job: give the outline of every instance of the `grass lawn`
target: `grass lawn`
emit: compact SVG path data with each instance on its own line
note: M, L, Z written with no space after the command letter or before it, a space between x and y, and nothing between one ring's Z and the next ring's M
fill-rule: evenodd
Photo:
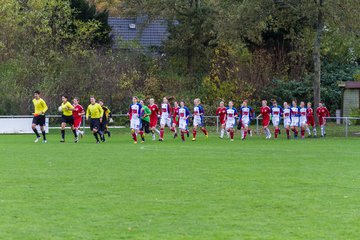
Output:
M92 136L88 135L78 144L73 144L71 133L67 133L68 142L60 145L58 132L49 135L49 144L33 144L33 135L20 135L0 136L0 239L197 239L359 239L360 229L360 138L336 138L293 140L285 140L284 132L277 141L256 137L250 138L246 141L240 141L238 135L235 142L219 139L213 133L207 141L199 133L198 142L181 143L180 139L173 140L167 131L168 138L162 143L149 141L144 144L133 145L127 129L115 133L107 143L96 145Z

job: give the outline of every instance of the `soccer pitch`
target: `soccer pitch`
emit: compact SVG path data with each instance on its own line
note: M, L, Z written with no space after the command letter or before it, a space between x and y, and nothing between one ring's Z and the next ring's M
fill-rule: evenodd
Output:
M133 145L128 129L114 133L107 143L96 145L92 136L88 134L80 143L74 145L72 135L67 131L67 143L60 144L59 132L49 134L49 144L33 143L34 135L16 136L0 136L0 239L358 239L360 230L360 138L335 138L295 140L286 140L283 132L278 140L266 140L262 137L253 137L241 142L238 135L234 143L219 139L213 132L207 141L203 135L199 134L197 142L191 142L189 137L185 144L179 139L173 140L167 131L163 143L148 141L144 144Z

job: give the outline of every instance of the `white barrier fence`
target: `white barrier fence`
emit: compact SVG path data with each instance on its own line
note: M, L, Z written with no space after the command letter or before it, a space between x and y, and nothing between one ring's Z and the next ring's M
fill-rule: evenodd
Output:
M329 135L334 136L343 136L347 137L352 136L360 136L360 118L352 117L326 117L328 123L326 128ZM33 133L31 126L33 115L15 115L13 116L0 116L0 134L20 134ZM122 128L129 128L129 119L127 114L113 114L114 123L109 125L109 128L115 129ZM59 129L60 125L61 115L46 115L46 130L47 132L52 129ZM209 127L214 131L219 132L221 128L219 118L218 116L204 116L206 124ZM251 128L253 129L255 134L259 134L262 130L261 121L263 120L254 118L252 121L252 125ZM84 129L88 128L87 123L84 116L82 127Z

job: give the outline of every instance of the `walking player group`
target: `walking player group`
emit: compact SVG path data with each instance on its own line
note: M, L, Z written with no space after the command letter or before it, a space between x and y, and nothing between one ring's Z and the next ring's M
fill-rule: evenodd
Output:
M202 131L207 139L209 134L205 126L204 115L205 113L199 98L194 99L192 113L183 100L179 102L175 101L171 105L165 96L162 102L158 107L153 98L149 99L149 103L147 106L145 100L139 100L138 97L134 96L128 111L130 122L131 135L135 143L138 143L138 137L140 137L142 143L145 142L145 134L152 134L152 140L156 140L156 135L159 135L159 141L164 141L165 127L168 127L173 133L173 137L176 138L180 135L183 142L190 134L189 125L191 117L192 121L192 141L196 141L198 130ZM256 118L262 119L262 125L265 133L266 139L270 139L272 136L269 126L271 121L274 127L274 138L278 138L278 135L281 133L280 124L282 120L285 129L287 138L290 139L290 132L292 131L295 139L298 138L299 130L301 138L304 138L307 131L308 136L317 136L317 132L312 104L303 102L299 104L295 100L290 103L284 102L281 107L274 99L269 107L266 100L262 100L261 104L260 113ZM60 142L65 142L65 129L68 124L70 126L74 136L74 142L77 143L84 133L80 129L82 123L83 115L85 115L90 124L90 128L97 143L106 142L105 136L112 136L107 125L113 121L110 109L104 105L104 100L96 100L94 96L90 96L90 103L86 110L79 104L79 98L74 98L70 104L67 96L62 96L62 102L58 109L62 113L61 122L61 138ZM255 118L255 112L248 104L248 100L244 100L240 108L234 107L234 103L231 100L226 107L225 102L221 101L217 109L216 114L219 118L221 125L220 138L224 139L225 132L230 141L234 141L234 137L236 129L240 130L241 134L241 139L245 140L248 134L252 134L250 127L251 120ZM40 91L35 91L33 100L34 108L32 128L36 136L35 143L42 139L36 127L38 124L42 133L43 143L47 143L45 128L45 115L48 109L46 103L40 96ZM316 112L321 131L321 136L325 137L325 131L326 117L330 116L328 109L320 102Z

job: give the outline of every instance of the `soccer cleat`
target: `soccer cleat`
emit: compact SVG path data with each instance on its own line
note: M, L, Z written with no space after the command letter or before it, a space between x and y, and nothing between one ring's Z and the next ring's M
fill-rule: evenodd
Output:
M246 139L244 137L240 139L243 141Z
M111 132L108 131L107 133L109 138L111 137Z
M196 141L196 138L192 138L192 141Z
M207 140L209 136L209 135L207 133L205 136Z
M156 139L155 134L152 138L152 141L155 141Z
M37 143L40 139L40 137L37 137L34 142Z
M143 141L142 139L141 144L145 143L144 139Z
M78 143L79 139L80 138L75 138L75 141L73 142Z
M80 131L79 134L81 139L82 138L84 137L84 132Z
M175 139L179 136L178 135L176 132L174 135L174 139Z
M63 143L65 142L65 139L61 139L60 142Z
M235 139L230 139L231 142L235 141L233 140Z
M162 142L164 140L160 138L159 137L159 141Z
M251 130L250 133L250 137L254 136L253 135Z
M100 144L100 141L96 141L96 144Z
M47 140L43 140L42 143L46 144L47 142Z
M272 135L270 134L267 138L267 139L271 139Z
M134 144L137 144L139 142L135 141Z
M219 136L220 139L223 139L223 137Z
M187 133L187 137L191 136L190 135L188 131Z

